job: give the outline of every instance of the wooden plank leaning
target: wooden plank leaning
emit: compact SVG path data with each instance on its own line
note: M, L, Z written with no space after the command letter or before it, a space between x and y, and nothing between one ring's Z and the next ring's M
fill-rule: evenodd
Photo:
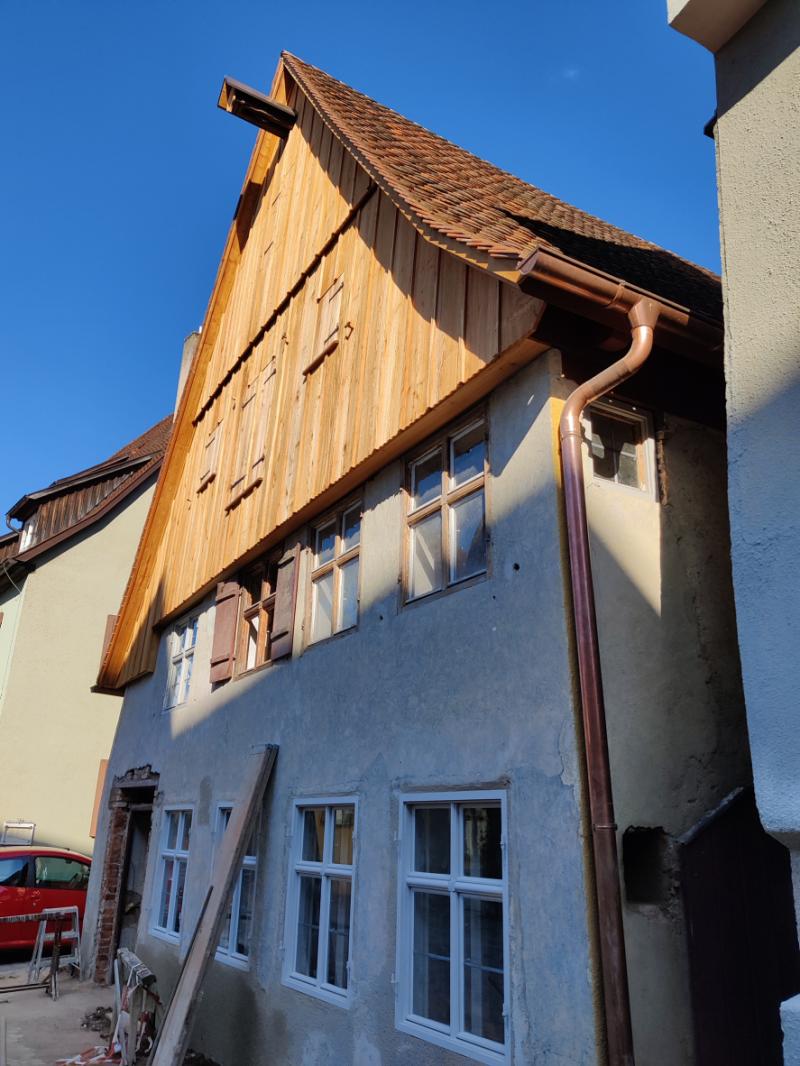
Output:
M197 993L216 948L224 919L228 900L274 765L278 749L276 745L267 745L248 756L240 799L233 809L227 829L222 839L218 859L215 865L213 882L197 924L154 1048L148 1060L149 1066L181 1066L191 1033L191 1026L199 998Z

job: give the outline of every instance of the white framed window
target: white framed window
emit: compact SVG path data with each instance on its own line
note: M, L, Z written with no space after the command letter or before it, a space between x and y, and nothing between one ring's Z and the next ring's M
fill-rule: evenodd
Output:
M189 695L198 630L198 616L195 616L175 626L169 636L169 660L168 680L164 703L164 711L186 702Z
M350 503L317 525L313 532L313 555L311 579L311 618L309 644L356 626L358 619L360 557L361 502Z
M238 876L233 887L215 956L219 960L243 968L249 968L254 924L254 907L257 869L257 826L250 834ZM232 813L233 805L220 805L217 809L215 840L215 852L217 852Z
M487 550L485 494L487 455L486 421L480 418L441 438L407 464L407 511L408 543L406 555L405 601L416 600L487 572Z
M356 828L356 799L340 797L297 801L295 805L291 863L287 900L284 981L289 986L340 1005L348 1005L351 991L350 937L353 893L354 852Z
M588 444L588 461L593 482L614 485L655 498L657 485L652 420L648 413L630 405L611 399L604 399L591 405L584 413L584 431Z
M191 808L165 808L162 822L158 872L155 888L156 893L153 932L167 939L178 941L180 936L193 812Z
M401 805L401 874L399 882L397 1025L401 1030L484 1063L504 1063L508 1056L508 913L505 835L505 794L502 790L404 795Z

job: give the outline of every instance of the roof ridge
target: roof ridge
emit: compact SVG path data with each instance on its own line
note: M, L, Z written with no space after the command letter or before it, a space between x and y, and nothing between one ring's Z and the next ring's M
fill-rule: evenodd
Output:
M475 162L514 186L521 195L533 193L546 197L554 210L576 213L586 223L612 231L620 237L635 240L640 247L669 256L693 270L700 272L716 284L720 277L713 271L653 242L570 203L527 181L413 120L288 51L284 49L280 56L302 90L340 139L351 142L362 158L360 162L370 172L375 170L382 179L378 184L386 185L402 197L410 209L419 214L422 221L434 226L448 225L446 235L474 247L467 234L460 234L440 216L423 214L415 203L407 198L370 152L358 130L334 102L321 100L316 86L309 82L309 77L320 77L349 94L353 94L375 109ZM513 191L509 190L508 202L498 205L498 209L515 219L514 208L527 209L524 201L513 202ZM530 239L531 251L542 238L531 231ZM527 257L528 250L520 253L516 250L512 253L521 259ZM494 253L502 257L499 248ZM369 173L377 182L376 174Z

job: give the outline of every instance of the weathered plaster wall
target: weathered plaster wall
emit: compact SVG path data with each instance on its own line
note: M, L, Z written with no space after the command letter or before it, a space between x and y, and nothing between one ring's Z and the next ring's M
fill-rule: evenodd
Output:
M67 847L91 854L93 846L89 831L100 760L108 755L121 705L119 698L90 693L97 674L107 616L117 612L153 490L152 482L100 523L39 559L35 570L27 576L3 701L0 710L0 822L16 818L36 822L35 842Z
M358 630L309 648L291 661L208 693L207 666L213 611L206 606L201 619L194 692L188 706L161 713L166 667L162 650L156 675L128 688L110 769L112 775L148 762L159 772L163 803L191 803L195 807L184 928L192 929L209 881L214 807L237 793L243 759L251 743L274 741L281 744L262 829L253 969L243 974L215 961L193 1042L221 1061L377 1066L453 1064L467 1060L395 1030L395 991L398 795L407 788L503 784L507 787L512 951L510 980L514 1063L589 1065L597 1063L571 687L563 599L548 391L558 361L543 357L490 399L490 483L491 577L480 583L402 610L397 605L403 524L401 463L394 463L366 485L362 541L361 615ZM321 1002L281 984L291 804L296 796L351 792L360 797L352 956L353 1003L350 1011ZM156 815L138 948L168 990L178 964L178 948L149 934L159 819ZM99 886L99 863L91 885L87 929L91 929Z
M756 794L763 825L796 852L800 849L800 733L797 716L797 694L800 689L800 613L797 572L800 555L800 435L797 431L800 397L800 192L800 7L792 0L772 0L717 54L718 123L716 132L725 296L727 397L729 428L729 492L736 606ZM784 1008L785 1062L800 1063L800 1039Z
M732 601L725 482L725 441L721 434L666 413L663 423L663 472L668 489L663 502L631 490L593 479L587 462L587 508L592 534L592 551L620 860L627 827L661 827L672 839L686 831L735 787L750 782L749 758ZM633 903L624 898L624 917L637 1062L653 1066L691 1065L694 1057L685 927L676 883L659 903ZM669 1018L669 1039L664 1035L664 1019Z

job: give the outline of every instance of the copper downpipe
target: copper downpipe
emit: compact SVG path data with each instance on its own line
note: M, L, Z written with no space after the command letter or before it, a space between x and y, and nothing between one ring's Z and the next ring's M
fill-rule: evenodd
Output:
M602 977L609 1066L633 1066L634 1060L615 823L603 691L585 501L580 417L586 407L638 371L650 354L660 307L656 301L642 298L630 310L628 316L631 326L631 346L623 357L575 389L564 404L559 427L574 616L585 744Z

